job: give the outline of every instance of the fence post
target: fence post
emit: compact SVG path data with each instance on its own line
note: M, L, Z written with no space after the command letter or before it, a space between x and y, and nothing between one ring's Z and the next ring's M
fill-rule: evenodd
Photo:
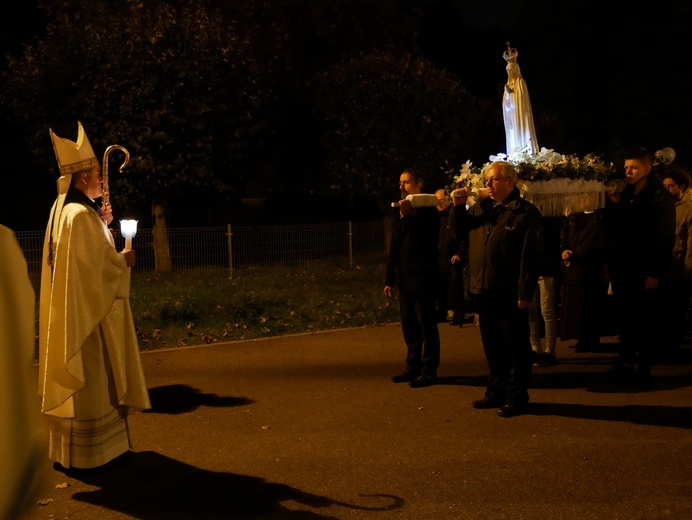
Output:
M233 279L233 267L232 244L232 236L231 225L230 222L227 226L227 247L228 251L229 273L229 279Z
M348 220L348 246L349 264L350 268L353 268L353 240L352 221Z

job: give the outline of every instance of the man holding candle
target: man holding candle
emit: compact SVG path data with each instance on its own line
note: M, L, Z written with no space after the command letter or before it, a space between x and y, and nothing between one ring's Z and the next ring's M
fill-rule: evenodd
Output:
M496 408L500 417L508 418L526 413L529 401L529 385L532 369L532 350L530 341L529 312L543 256L543 230L542 217L538 208L520 196L517 186L517 170L510 162L496 161L489 165L484 174L488 195L465 211L465 189L458 192L458 227L467 233L469 245L470 298L479 317L480 333L489 372L484 398L471 402L474 409Z
M65 468L93 468L102 466L127 453L131 446L127 424L127 414L150 407L129 298L129 268L135 264L135 251L117 252L108 225L113 219L111 205L99 206L95 201L104 192L100 166L80 122L76 143L50 132L61 176L58 181L58 196L52 208L46 234L40 296L39 367L39 388L42 399L42 411L49 419L49 458Z
M402 330L407 350L405 371L392 377L393 383L407 383L414 388L424 387L434 384L437 379L437 371L440 361L440 340L436 317L436 289L438 274L438 246L441 220L436 206L415 207L408 195L420 195L423 181L416 169L408 168L400 174L399 185L401 196L399 203L399 216L393 229L386 267L384 295L389 298L394 297L394 288L398 288L398 296Z

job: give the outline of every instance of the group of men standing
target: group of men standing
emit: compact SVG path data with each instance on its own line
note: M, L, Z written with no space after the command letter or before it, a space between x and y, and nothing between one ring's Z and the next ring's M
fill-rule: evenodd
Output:
M539 209L519 194L516 168L510 162L498 161L490 164L484 172L485 188L482 198L468 208L466 190L456 190L453 199L455 232L461 234L468 256L469 299L479 321L481 338L489 372L484 398L471 402L475 409L496 408L500 417L511 417L525 413L529 402L529 386L533 363L529 324L529 311L542 264L544 244L543 220ZM608 206L610 259L608 270L616 302L618 331L620 338L618 356L613 372L638 383L648 383L660 336L663 290L667 280L676 231L676 212L674 199L657 176L651 175L654 157L647 149L637 148L624 157L625 186L619 203ZM391 298L398 287L402 330L407 349L405 371L391 379L396 383L408 382L412 387L427 386L435 382L440 361L440 339L436 321L437 257L440 220L435 206L415 207L406 196L421 193L424 179L413 169L407 169L400 176L399 218L394 226L387 264L384 293Z

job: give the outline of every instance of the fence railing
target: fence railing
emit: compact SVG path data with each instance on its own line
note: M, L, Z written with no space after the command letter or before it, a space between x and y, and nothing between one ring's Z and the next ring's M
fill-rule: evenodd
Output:
M264 226L236 226L193 228L168 228L167 237L173 269L177 271L190 270L190 282L194 281L194 273L206 270L223 273L228 277L242 276L250 271L254 274L267 274L279 268L321 266L347 268L384 261L386 253L385 223L379 222L351 222L327 224ZM41 269L44 231L19 231L15 234L26 258L32 282L38 287ZM155 265L152 229L139 229L132 242L137 254L136 272L154 271ZM124 240L118 233L116 237L116 249L124 248Z

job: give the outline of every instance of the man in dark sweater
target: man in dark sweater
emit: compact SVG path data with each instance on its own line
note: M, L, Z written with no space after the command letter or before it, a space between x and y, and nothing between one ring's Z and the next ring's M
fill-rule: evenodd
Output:
M675 237L676 216L674 200L657 176L652 173L653 153L643 148L638 148L626 154L624 164L626 186L622 192L620 202L612 207L614 227L612 241L611 282L618 312L620 342L617 362L613 369L614 374L623 375L639 384L645 384L649 382L658 344L660 340L661 312L664 308L661 291L667 278Z
M427 386L435 382L440 359L440 340L436 317L436 292L438 273L438 245L441 221L436 206L414 208L407 196L421 193L423 181L415 169L406 169L400 176L401 200L399 204L399 217L393 229L386 270L384 293L390 299L396 286L398 293L402 331L407 348L406 367L404 373L391 377L394 383L408 382L413 388Z

